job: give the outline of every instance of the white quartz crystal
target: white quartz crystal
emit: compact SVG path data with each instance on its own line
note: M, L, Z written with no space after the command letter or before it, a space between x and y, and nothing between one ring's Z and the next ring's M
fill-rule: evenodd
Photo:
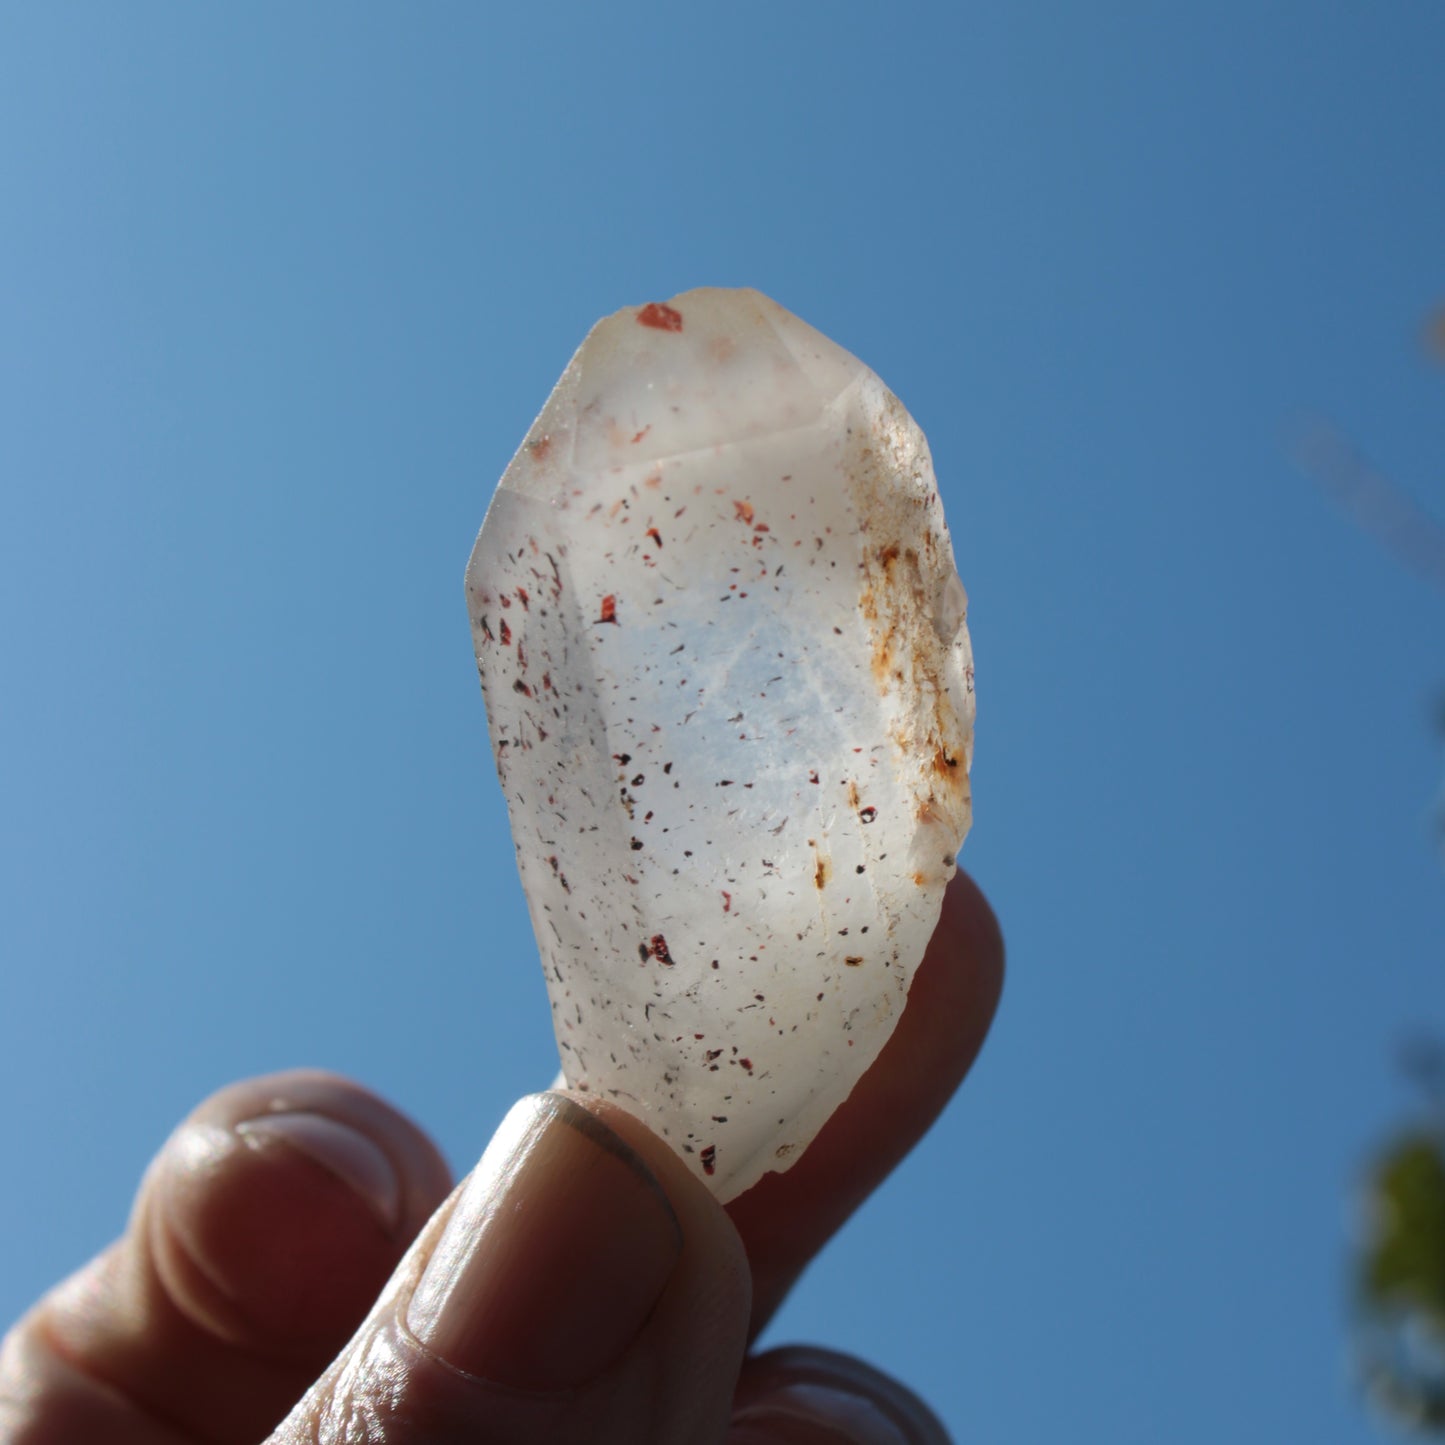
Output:
M901 1012L967 827L974 699L966 610L924 437L897 399L855 358L756 291L702 289L613 315L593 327L500 482L466 572L467 596L490 729L568 1085L612 1098L664 1135L723 1201L793 1163L880 1052Z

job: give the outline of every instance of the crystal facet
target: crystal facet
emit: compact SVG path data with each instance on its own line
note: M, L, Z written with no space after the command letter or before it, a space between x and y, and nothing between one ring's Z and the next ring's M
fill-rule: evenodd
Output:
M897 399L856 359L757 291L702 289L607 317L589 333L500 482L466 572L468 601L491 734L568 1085L606 1095L648 1121L724 1201L792 1164L877 1056L902 1009L968 824L974 697L965 606L924 437Z

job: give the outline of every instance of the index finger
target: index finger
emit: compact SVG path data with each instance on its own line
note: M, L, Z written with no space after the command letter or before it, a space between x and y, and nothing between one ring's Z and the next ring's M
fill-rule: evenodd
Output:
M947 888L939 923L911 986L907 1003L891 1038L871 1068L790 1171L768 1175L726 1207L746 1247L754 1279L752 1334L760 1332L812 1257L921 1138L949 1100L977 1056L994 1014L1002 987L1004 950L1000 928L989 904L972 880L961 871Z

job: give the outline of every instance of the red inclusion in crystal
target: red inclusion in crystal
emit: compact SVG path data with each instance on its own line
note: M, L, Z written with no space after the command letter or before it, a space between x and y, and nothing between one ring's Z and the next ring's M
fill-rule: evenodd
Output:
M642 307L637 316L638 323L651 328L671 332L680 332L683 328L683 319L681 313L666 304L653 302Z

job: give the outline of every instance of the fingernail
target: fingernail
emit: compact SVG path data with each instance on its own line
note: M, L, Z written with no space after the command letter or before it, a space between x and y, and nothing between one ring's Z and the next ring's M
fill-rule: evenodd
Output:
M869 1398L817 1383L791 1386L740 1412L734 1419L730 1445L750 1445L753 1439L773 1445L921 1445L926 1438L906 1431Z
M916 1395L888 1376L854 1359L824 1351L784 1349L759 1358L744 1379L728 1445L879 1445L949 1445L949 1435L937 1417Z
M364 1201L389 1233L398 1228L401 1212L401 1188L399 1178L389 1158L373 1140L335 1119L312 1112L292 1111L259 1116L235 1125L235 1133L252 1147L262 1147L276 1139L312 1160L349 1187Z
M564 1095L544 1094L522 1100L509 1113L459 1196L407 1310L407 1325L423 1344L455 1368L514 1388L554 1390L581 1385L619 1359L649 1317L676 1265L683 1244L677 1219L658 1181L636 1153L603 1123Z

